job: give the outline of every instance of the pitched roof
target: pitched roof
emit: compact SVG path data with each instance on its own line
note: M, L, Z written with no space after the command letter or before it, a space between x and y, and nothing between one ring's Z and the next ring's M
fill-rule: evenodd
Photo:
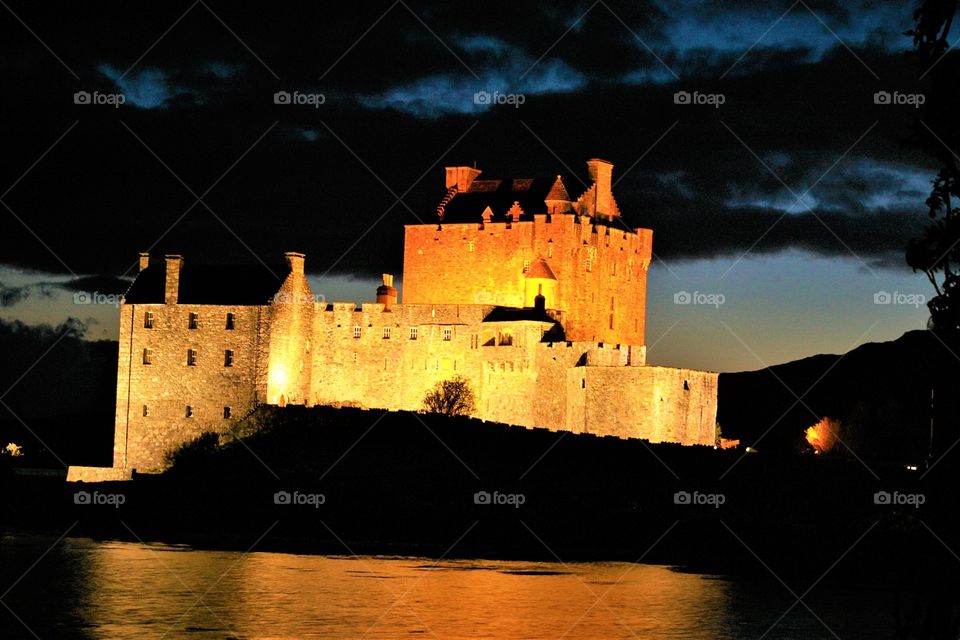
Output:
M544 310L533 307L519 308L497 306L484 317L483 322L502 322L525 321L535 321L555 324L558 322Z
M492 211L491 222L510 222L508 214L515 202L523 212L519 217L520 221L533 220L533 214L549 214L546 199L575 202L577 198L571 198L562 175L549 177L517 179L475 179L466 191L458 191L454 188L448 189L438 206L437 211L440 224L480 223L487 208ZM593 220L594 224L608 226L630 232L634 231L618 215L611 219L598 217ZM574 177L570 183L578 187L577 193L589 191L581 185L590 183Z
M483 211L489 206L493 214L492 222L507 222L507 213L516 201L523 212L520 220L532 220L532 214L547 214L546 198L552 193L556 195L559 191L555 187L558 177L551 178L474 180L466 191L455 193L443 207L441 223L480 222Z
M534 261L529 268L525 276L527 278L535 278L556 280L557 279L549 265L543 257L541 256Z
M180 271L178 302L184 304L241 305L258 305L268 303L278 290L291 269L285 264L264 265L259 264L223 265L193 264L185 260ZM123 298L127 304L162 304L164 300L166 265L161 261L156 261L138 274Z

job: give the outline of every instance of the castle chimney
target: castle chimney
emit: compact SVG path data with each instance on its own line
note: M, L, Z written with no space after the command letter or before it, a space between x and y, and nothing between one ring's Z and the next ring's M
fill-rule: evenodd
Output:
M376 303L384 305L384 311L391 311L393 306L397 303L398 297L397 291L393 284L394 276L391 274L382 274L383 281L382 285L377 288L376 299Z
M304 274L305 260L305 254L294 252L285 252L285 259L292 272L298 274Z
M447 190L456 185L458 193L467 191L472 183L483 171L472 167L462 166L456 167L445 167L446 175L446 186Z
M613 200L611 183L613 164L604 160L595 158L587 161L588 171L589 178L593 181L596 186L596 202L587 204L595 204L595 214L611 218L615 215L615 209L613 204Z
M149 262L150 256L149 252L141 252L139 255L139 271L141 272L145 270L149 266Z
M536 311L545 312L546 307L545 298L542 289L542 284L538 286L538 292L534 299L534 307Z
M183 259L181 255L165 255L165 262L166 266L164 304L178 304L178 298L180 275Z

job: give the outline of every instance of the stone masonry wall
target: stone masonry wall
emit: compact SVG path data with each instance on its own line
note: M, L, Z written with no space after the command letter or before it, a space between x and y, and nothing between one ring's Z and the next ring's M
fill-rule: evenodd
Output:
M571 430L623 437L643 438L653 442L677 442L683 444L714 445L717 403L717 373L693 370L651 366L631 367L597 367L570 368L567 373L567 403L571 418Z
M510 306L524 306L524 267L541 256L548 262L558 281L556 300L546 300L546 308L564 310L567 340L632 345L644 345L647 270L651 259L652 231L644 228L631 232L589 223L587 219L568 214L537 215L533 221L506 223L429 225L407 225L405 230L403 303L408 304L488 304Z
M121 317L114 459L114 466L149 471L160 469L166 452L206 431L226 431L231 424L255 407L257 370L261 366L263 329L269 325L270 308L266 306L228 306L161 304L121 304ZM235 314L235 329L226 329L227 312ZM198 328L190 329L190 313L198 314ZM195 365L188 365L188 348L196 351ZM146 312L153 313L153 328L145 328ZM225 366L227 349L233 351L232 366ZM144 364L144 349L149 349L150 364ZM225 407L230 407L230 418L224 416ZM188 405L193 413L188 416Z

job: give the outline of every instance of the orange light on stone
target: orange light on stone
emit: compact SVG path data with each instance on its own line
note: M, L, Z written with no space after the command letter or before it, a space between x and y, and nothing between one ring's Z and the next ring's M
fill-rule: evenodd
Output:
M272 404L281 404L280 399L284 394L286 389L287 379L286 371L282 365L275 365L271 367L268 379L268 398L270 398Z
M813 449L815 454L821 454L830 451L836 443L838 433L840 425L839 421L826 416L815 424L805 430L805 436L808 443Z

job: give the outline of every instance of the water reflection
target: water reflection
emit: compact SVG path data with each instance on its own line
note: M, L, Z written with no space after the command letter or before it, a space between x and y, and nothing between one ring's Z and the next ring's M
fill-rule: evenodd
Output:
M437 563L419 558L332 557L261 553L196 551L181 547L66 539L50 548L56 538L0 537L0 569L9 610L0 607L0 638L113 638L411 638L701 638L724 639L759 637L776 621L766 638L890 637L889 596L868 590L832 591L819 587L805 599L823 623L799 604L777 623L795 600L776 580L736 581L674 571L665 567L616 563L545 563L454 560ZM43 556L19 582L14 581Z

